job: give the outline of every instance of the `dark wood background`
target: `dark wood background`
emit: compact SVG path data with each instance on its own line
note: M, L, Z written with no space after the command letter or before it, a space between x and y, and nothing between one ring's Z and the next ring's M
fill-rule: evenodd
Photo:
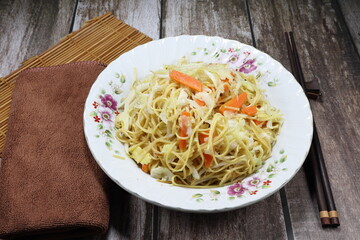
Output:
M98 0L0 0L0 75L4 76L17 68L22 61L47 49L68 33L80 28L85 21L110 11L118 18L141 31L154 39L184 34L195 34L216 35L250 44L271 55L290 70L283 31L294 31L306 80L318 81L323 95L321 100L311 102L335 198L340 216L341 226L335 229L330 228L324 229L320 225L316 203L303 169L280 192L254 205L234 211L215 214L194 214L178 212L154 206L132 196L113 184L112 188L111 227L107 235L99 236L93 239L360 239L360 190L358 181L360 177L360 51L360 0L231 0L227 1L213 0L127 0L102 1Z

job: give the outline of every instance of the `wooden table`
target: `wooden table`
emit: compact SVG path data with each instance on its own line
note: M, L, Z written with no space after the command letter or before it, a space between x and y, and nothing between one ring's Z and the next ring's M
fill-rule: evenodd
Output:
M309 186L303 169L278 193L254 205L234 211L215 214L192 214L173 211L149 204L129 194L114 184L112 185L111 227L108 234L93 239L360 239L360 185L357 181L360 177L360 47L360 1L354 0L333 1L329 0L290 1L286 0L269 1L242 0L222 1L218 0L200 1L182 0L115 0L111 1L89 0L23 0L0 0L0 75L4 76L17 68L22 61L47 49L68 33L78 29L87 20L110 11L118 18L138 29L154 39L185 34L195 34L216 35L250 44L269 54L282 63L286 68L290 69L285 42L284 31L294 31L306 80L314 80L319 82L323 99L311 103L321 142L341 222L341 227L323 229L319 221L316 200L309 190Z

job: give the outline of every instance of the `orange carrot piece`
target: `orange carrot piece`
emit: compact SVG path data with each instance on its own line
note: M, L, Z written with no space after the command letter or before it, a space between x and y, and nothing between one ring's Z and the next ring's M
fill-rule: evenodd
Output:
M252 116L256 114L257 113L257 109L256 107L252 105L253 106L249 106L247 107L242 109L241 112L250 116Z
M207 104L205 102L199 99L195 99L195 102L200 106L204 106Z
M187 111L183 112L182 111L181 116L185 116L190 117L191 116L190 112L185 112Z
M169 75L171 79L180 83L196 91L201 92L202 90L202 83L198 80L194 78L193 77L178 71L174 70L172 70Z
M204 164L206 167L210 167L213 159L213 156L209 154L203 153L204 160ZM209 130L205 131L204 132L199 134L199 140L200 144L206 143L208 139L207 139L209 136Z
M231 74L234 78L236 76L234 72L231 72Z
M210 137L209 136L209 130L207 130L201 133L199 133L199 140L200 144L202 144L208 141L207 140L206 138Z
M143 172L148 173L150 169L149 168L148 164L142 164L142 167L141 168Z
M179 148L182 150L186 150L187 144L186 140L182 139L180 139L178 140L179 146ZM185 135L180 129L179 134L180 137L185 137L187 136L185 132Z
M210 167L213 159L213 156L209 154L204 153L203 155L204 157L204 164L206 167Z
M229 89L229 81L227 77L225 80L221 80L222 82L226 82L226 84L224 86L224 92L227 92Z
M265 122L261 121L260 121L253 119L253 122L257 125L261 125Z
M189 120L189 117L192 115L188 112L182 112L180 118L180 123L179 136L182 137L187 137L187 132ZM187 141L184 139L179 139L178 141L179 147L181 150L185 150L187 146Z
M244 104L245 100L246 102L247 94L244 92L240 94L222 105L219 109L219 112L222 114L224 114L225 111L236 112L236 110L230 109L225 108L228 107L232 107L239 108Z
M266 126L267 122L268 121L260 121L253 119L252 121L257 125L261 127L265 126L263 125L265 124Z

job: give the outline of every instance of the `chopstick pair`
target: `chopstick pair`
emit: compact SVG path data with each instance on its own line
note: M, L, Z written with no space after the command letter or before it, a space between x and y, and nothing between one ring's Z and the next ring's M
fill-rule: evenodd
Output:
M321 223L323 227L330 226L336 227L340 225L339 219L334 200L326 168L316 127L315 122L313 122L314 129L313 132L313 138L311 146L309 153L309 158L311 165L312 170L315 184L315 190L319 211ZM309 98L316 98L320 96L320 92L318 88L307 89L307 86L305 82L301 66L300 61L295 42L294 37L292 32L285 32L286 43L292 71L295 77Z

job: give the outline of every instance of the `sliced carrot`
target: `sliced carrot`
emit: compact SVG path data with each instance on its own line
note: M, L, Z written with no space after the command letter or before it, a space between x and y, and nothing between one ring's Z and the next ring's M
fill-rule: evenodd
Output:
M265 126L263 125L265 124L266 126L267 122L268 121L260 121L253 119L252 121L257 125L261 127Z
M204 106L207 104L203 101L198 99L195 99L195 102L200 106Z
M231 72L231 74L234 78L236 76L234 72Z
M226 82L226 84L224 84L224 92L227 92L229 89L229 81L227 77L225 80L221 80L222 82Z
M199 140L200 144L202 144L208 141L207 140L206 138L210 137L209 136L209 130L206 130L206 131L199 133Z
M189 112L185 112L187 111L183 112L182 111L181 116L185 116L190 117L191 115L191 113Z
M180 118L180 123L179 136L182 137L187 137L187 133L189 121L189 119L191 115L189 112L182 112ZM179 147L181 150L185 150L187 146L187 141L184 139L178 139Z
M204 161L205 159L204 163L206 167L210 167L213 159L213 156L209 154L204 153L203 155L204 157Z
M241 112L250 116L252 116L256 114L257 113L257 109L253 104L252 106L248 106L248 107L242 109Z
M148 173L150 169L149 168L148 164L142 164L142 167L141 168L143 172Z
M232 109L227 109L227 107L241 108L240 107L244 104L245 100L246 102L247 94L244 92L240 94L222 105L219 109L219 112L222 114L224 114L225 111L236 112L236 110Z
M187 144L186 140L180 139L178 140L179 144L179 148L182 150L186 150ZM187 135L182 133L180 130L179 135L181 137L186 137Z
M201 92L202 90L202 83L198 80L193 77L178 71L174 70L172 70L169 75L171 79L180 83L196 91Z
M205 131L199 134L199 140L200 144L206 143L208 140L209 134L209 130L208 130L206 131ZM206 167L210 167L213 159L213 156L209 154L203 153L204 160L204 164Z
M253 119L253 122L257 125L261 125L265 122L261 121L260 121Z

